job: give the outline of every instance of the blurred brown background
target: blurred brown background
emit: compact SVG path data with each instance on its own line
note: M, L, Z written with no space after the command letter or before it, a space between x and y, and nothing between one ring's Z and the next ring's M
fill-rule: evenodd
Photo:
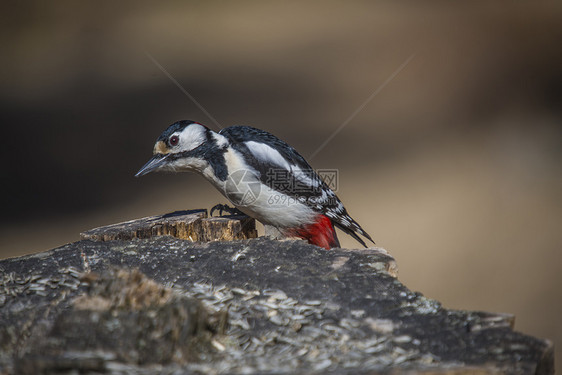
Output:
M414 58L310 162L316 168L338 168L340 187L338 193L353 216L398 260L401 281L452 308L516 313L516 329L558 342L562 337L561 221L562 7L558 2L401 2L244 2L120 3L93 2L2 2L0 92L1 97L3 193L0 258L50 249L79 239L79 232L97 226L178 209L205 208L226 200L199 176L152 174L137 180L132 175L149 159L154 140L170 123L183 118L216 126L157 66L151 56L223 126L243 123L272 131L308 157L415 52ZM342 236L344 246L357 247L352 239Z

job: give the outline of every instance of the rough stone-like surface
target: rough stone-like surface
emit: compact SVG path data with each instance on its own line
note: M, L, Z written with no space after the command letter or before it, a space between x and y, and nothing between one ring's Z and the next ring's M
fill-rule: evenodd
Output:
M15 373L38 374L71 370L103 372L108 371L107 362L112 361L137 365L195 362L205 357L211 349L211 338L214 332L218 331L218 318L212 319L200 301L182 295L147 278L137 270L127 271L120 269L101 273L87 273L80 279L89 285L88 293L79 296L73 300L71 308L57 316L49 333L44 337L40 337L30 345L29 351L16 360Z
M207 218L207 210L203 209L179 211L162 215L158 215L110 225L92 229L82 233L80 238L98 241L125 240L136 238L150 238L156 236L167 235L182 239L194 241L210 241L217 240L226 241L256 238L257 234L254 219L244 215L233 215Z
M155 238L98 242L85 240L36 255L0 261L0 372L11 373L23 358L32 363L35 343L52 337L57 325L75 306L75 298L87 293L88 287L80 278L82 273L108 274L114 268L135 269L178 294L197 299L212 313L228 312L228 327L224 335L214 335L206 357L198 361L167 361L145 364L141 361L127 361L114 352L110 355L96 357L107 373L158 373L272 373L279 374L312 373L362 374L389 373L406 370L424 373L485 374L553 374L553 352L551 343L512 331L512 316L476 312L447 310L436 301L410 291L395 278L395 261L382 249L355 250L335 249L327 251L300 241L278 241L259 239L228 242L197 243L168 237ZM73 355L71 347L60 347L59 359ZM121 327L117 322L114 333L118 338Z

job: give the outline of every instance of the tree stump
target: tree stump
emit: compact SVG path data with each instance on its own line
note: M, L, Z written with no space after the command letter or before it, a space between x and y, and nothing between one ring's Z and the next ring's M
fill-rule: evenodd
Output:
M254 219L244 215L233 215L217 217L208 217L207 210L203 209L176 211L171 213L147 217L96 228L81 233L81 238L97 241L128 240L135 238L151 238L155 236L169 235L181 239L193 241L226 241L256 238L257 234Z

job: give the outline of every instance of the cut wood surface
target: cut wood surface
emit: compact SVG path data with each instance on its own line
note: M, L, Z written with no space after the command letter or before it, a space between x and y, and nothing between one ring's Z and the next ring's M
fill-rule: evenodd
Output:
M244 215L233 215L218 217L208 217L207 210L203 209L179 211L170 213L142 218L96 228L81 233L81 238L97 241L126 240L137 238L150 238L156 236L168 235L181 239L196 241L208 241L219 240L224 241L257 238L257 233L254 219Z

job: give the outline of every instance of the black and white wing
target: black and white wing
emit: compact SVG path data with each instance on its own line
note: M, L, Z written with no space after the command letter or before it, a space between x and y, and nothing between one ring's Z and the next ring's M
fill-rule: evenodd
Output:
M374 243L370 236L350 217L345 208L337 196L324 182L301 155L290 145L268 132L248 126L233 126L221 130L220 134L228 138L232 147L243 155L247 164L253 168L259 175L260 180L263 184L304 204L316 211L327 216L339 228L365 246L365 242L357 235L357 232Z

